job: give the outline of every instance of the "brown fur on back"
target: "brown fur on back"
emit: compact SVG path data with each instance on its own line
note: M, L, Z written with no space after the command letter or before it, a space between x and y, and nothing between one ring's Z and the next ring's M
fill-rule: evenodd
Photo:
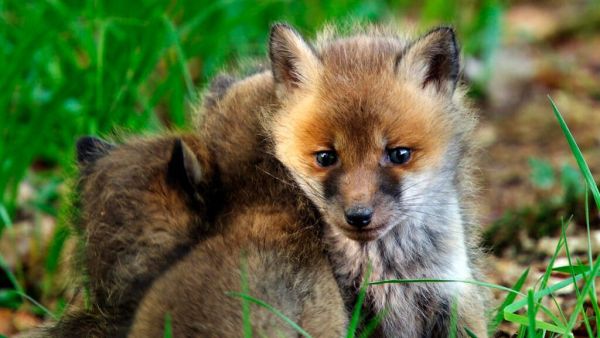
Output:
M235 212L217 220L231 230L210 238L195 247L192 252L160 278L149 291L137 312L130 337L147 337L160 335L164 329L164 319L167 313L171 316L174 337L238 337L243 335L242 301L227 292L243 292L246 287L249 295L273 306L313 335L320 337L339 337L345 332L346 315L338 288L318 237L314 229L298 222L303 216L287 213L288 209L277 205L255 205L247 208L241 207ZM295 330L269 311L253 304L250 308L250 322L254 335L271 337L280 335L288 337L296 335ZM248 282L242 284L244 277Z
M97 159L81 164L79 187L79 202L81 208L76 230L81 233L82 247L80 267L85 276L84 287L90 291L90 309L73 307L53 326L45 330L45 335L61 337L116 337L125 335L141 297L154 280L175 261L186 254L191 246L196 243L201 234L206 235L205 217L205 205L189 198L168 175L168 167L177 137L172 136L135 139L112 149L106 149L106 154L99 154ZM196 150L197 159L208 159L207 153L196 137L188 135L181 137ZM202 162L206 179L212 175L211 166L206 162Z

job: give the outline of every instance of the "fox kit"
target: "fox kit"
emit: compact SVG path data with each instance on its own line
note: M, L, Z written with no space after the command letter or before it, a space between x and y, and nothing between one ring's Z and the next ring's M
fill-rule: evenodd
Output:
M200 196L208 194L204 178L211 175L210 166L199 160L208 158L197 139L191 136L184 136L182 141L172 135L154 139L137 139L120 146L115 146L95 138L87 137L81 138L77 145L79 166L81 170L79 187L81 211L77 224L83 238L83 251L80 263L87 276L86 286L89 290L92 307L88 309L72 309L52 327L44 330L44 336L71 337L113 337L125 335L139 301L154 279L176 260L184 255L204 230L205 205Z
M272 185L266 194L249 192L245 195L223 188L218 192L212 191L212 185L221 186L212 165L205 160L214 157L205 146L211 143L185 134L182 138L170 136L131 141L117 147L93 138L83 138L78 143L78 157L81 168L81 224L85 239L84 266L88 272L93 308L71 310L53 327L42 330L31 336L86 337L150 337L162 335L165 329L165 315L171 315L173 335L184 337L209 336L240 336L243 331L241 300L226 295L226 291L243 291L242 278L247 278L247 293L271 304L316 336L341 336L345 329L346 315L339 289L318 237L315 214L309 203L285 186ZM294 335L293 329L267 310L253 307L250 311L250 322L255 333ZM216 203L227 206L221 211L208 202ZM222 193L230 200L224 203L217 200ZM212 223L209 231L204 227L208 220ZM249 187L241 182L241 192ZM213 218L206 208L217 214ZM278 198L282 195L277 204L270 202Z
M159 278L148 291L136 313L129 337L153 337L163 335L166 314L171 316L174 337L241 337L244 325L241 300L228 295L227 291L243 291L273 306L316 337L338 337L344 335L347 317L342 297L322 243L317 211L294 185L273 178L285 177L285 169L270 154L258 151L263 142L256 118L247 111L240 111L240 106L260 106L256 103L272 95L258 83L249 96L234 98L239 105L229 106L206 118L201 135L210 152L220 179L219 192L223 197L222 208L211 225L223 231L201 241L190 253ZM249 323L254 334L262 336L298 336L297 332L272 313L253 304L250 308ZM250 122L242 128L232 128L231 121Z
M207 119L235 109L247 112L237 120L228 118L234 135L226 140L232 150L221 155L230 159L229 167L236 168L252 179L236 162L255 152L271 152L285 167L295 182L318 209L325 223L322 236L339 285L350 309L354 303L358 288L369 266L372 270L370 280L434 278L470 280L480 278L476 237L477 232L471 203L473 192L470 173L472 152L471 132L476 120L464 97L464 90L457 85L459 74L459 51L452 28L438 28L415 40L409 40L388 32L367 29L346 37L338 37L326 32L314 46L308 43L292 28L283 24L275 24L271 32L269 50L271 69L230 85L231 81L220 81L208 96L204 112ZM449 334L452 304L456 302L459 336L466 336L465 326L481 337L487 336L484 315L485 293L471 285L456 283L376 284L368 288L365 309L373 316L383 311L385 315L378 329L380 334L389 337L445 337ZM264 128L268 143L250 142L234 137L246 127L257 124Z

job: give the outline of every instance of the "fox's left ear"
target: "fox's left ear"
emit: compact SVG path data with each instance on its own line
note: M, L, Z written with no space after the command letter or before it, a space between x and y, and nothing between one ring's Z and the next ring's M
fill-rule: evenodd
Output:
M398 58L396 65L396 70L399 76L406 81L416 81L421 88L433 87L439 94L451 96L455 90L459 74L459 49L456 40L454 29L450 27L440 27L429 32L411 44Z
M269 42L269 54L274 81L279 85L283 84L285 89L290 90L304 87L317 78L321 63L315 51L301 36L297 31L287 24L279 23L272 25Z
M195 200L202 201L202 197L199 191L202 185L203 177L202 168L198 159L194 153L186 143L180 139L176 139L172 149L171 158L168 164L167 178L168 182L180 188L192 198Z

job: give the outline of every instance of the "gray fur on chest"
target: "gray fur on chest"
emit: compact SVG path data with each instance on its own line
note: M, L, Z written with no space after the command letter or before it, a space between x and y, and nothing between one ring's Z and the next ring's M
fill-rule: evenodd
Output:
M353 302L363 280L367 266L371 268L370 281L397 279L468 279L470 275L468 268L465 244L461 218L457 208L447 208L445 212L452 215L445 215L444 227L429 224L410 222L402 223L378 240L366 243L361 243L347 239L333 228L326 230L330 248L330 258L340 287L347 292L347 302ZM387 312L379 328L384 336L395 337L445 336L449 317L449 310L452 299L459 291L454 283L420 283L393 283L378 285L373 285L368 288L365 304L366 309L374 315L382 311ZM354 304L350 303L348 307L353 308Z

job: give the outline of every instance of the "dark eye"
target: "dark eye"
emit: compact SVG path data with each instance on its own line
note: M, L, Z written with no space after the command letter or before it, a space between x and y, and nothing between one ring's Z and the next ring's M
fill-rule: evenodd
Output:
M337 155L335 151L322 151L316 153L316 160L320 167L327 167L333 165L337 162Z
M387 150L390 161L395 164L404 164L410 160L411 156L411 149L403 147L397 147L399 148L395 148Z

